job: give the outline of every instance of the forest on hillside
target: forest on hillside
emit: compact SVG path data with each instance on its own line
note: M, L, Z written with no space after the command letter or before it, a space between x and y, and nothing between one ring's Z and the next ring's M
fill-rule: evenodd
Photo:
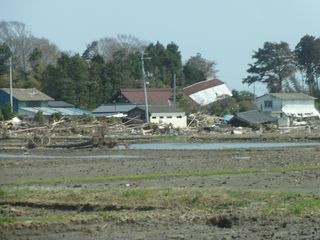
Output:
M13 85L17 88L35 87L58 100L63 100L85 108L92 109L109 100L119 88L131 88L142 87L142 51L148 87L172 87L174 74L177 78L177 87L183 87L206 79L210 77L217 77L216 61L203 58L200 53L190 57L186 62L182 62L179 46L173 42L165 45L159 42L148 43L130 35L119 35L115 37L104 37L89 44L83 53L62 52L54 43L47 39L34 36L24 23L13 21L0 21L0 87L8 87L9 83L9 58L12 58L13 74ZM253 63L249 64L247 77L238 81L251 85L256 82L264 82L270 92L306 92L319 98L320 94L319 87L320 65L320 39L309 35L305 35L292 51L287 42L267 42L252 55ZM233 102L244 98L248 100L252 98L250 94L234 90L234 95L239 97L229 101Z

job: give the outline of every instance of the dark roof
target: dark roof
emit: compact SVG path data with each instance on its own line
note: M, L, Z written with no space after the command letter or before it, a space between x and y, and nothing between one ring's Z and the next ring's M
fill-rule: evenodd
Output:
M306 94L300 93L268 93L270 94L265 94L259 97L258 98L262 97L266 95L268 95L284 100L312 100L317 99L313 97Z
M149 112L152 113L184 113L185 111L179 108L171 106L149 106L148 109ZM145 111L145 106L139 106L138 108L143 109L141 110Z
M159 88L148 88L147 91L148 104L151 105L169 105L170 103L170 98L172 94L172 93L171 89ZM145 100L144 94L144 90L143 88L135 89L131 89L125 88L127 89L122 89L121 88L119 93L123 95L130 103L135 104L144 104Z
M49 101L54 100L54 99L43 93L35 88L13 88L12 91L13 97L18 100L21 101ZM10 95L10 89L8 88L1 88L1 90Z
M75 107L75 105L68 103L64 101L49 101L48 103L48 107L61 108L70 108Z
M277 120L277 118L273 117L266 113L260 112L256 110L252 110L254 111L241 112L236 114L234 118L235 118L240 121L250 125L256 125L264 123L269 123L278 121Z
M93 114L104 113L125 113L138 106L134 104L104 104L106 105L102 105L92 111Z
M225 83L220 80L216 79L212 79L210 80L202 81L191 85L187 87L183 88L183 92L187 94L187 95L191 95L192 94L206 89L209 88L217 86L224 84Z

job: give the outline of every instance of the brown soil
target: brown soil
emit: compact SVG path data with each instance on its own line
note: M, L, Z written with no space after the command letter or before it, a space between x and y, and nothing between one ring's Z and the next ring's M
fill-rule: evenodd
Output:
M48 184L34 184L26 187L58 189L69 188L86 189L133 188L177 188L186 189L190 188L206 189L259 190L282 192L295 192L320 196L320 172L319 168L309 170L293 171L276 170L301 166L320 166L320 146L305 147L260 149L200 150L108 150L98 149L66 150L45 150L28 152L24 158L0 159L0 182L3 188L12 186L13 182L20 180L49 179L64 178L89 178L105 176L120 176L156 173L203 172L208 170L239 169L257 169L266 170L265 172L241 174L220 174L205 176L169 177L162 177L151 179L133 179L108 181L76 182L67 182ZM89 218L79 221L66 223L62 220L46 222L37 222L29 221L0 224L0 239L185 239L320 239L320 220L317 215L285 216L275 213L267 215L262 215L248 211L229 210L216 213L204 210L176 209L159 209L147 208L125 209L108 205L99 206L88 203L76 204L61 204L17 202L2 202L0 197L0 216L34 216L49 213L60 213L64 214L81 213L87 216L101 211L112 212L119 212L119 219L111 220L105 220L97 217ZM48 156L65 156L65 158L38 158L28 157L28 154L38 154ZM89 156L112 155L112 154L129 156L121 158L94 158ZM83 158L67 158L79 155Z

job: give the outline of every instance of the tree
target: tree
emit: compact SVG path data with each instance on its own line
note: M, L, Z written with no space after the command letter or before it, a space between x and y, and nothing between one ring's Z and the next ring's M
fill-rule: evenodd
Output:
M196 56L193 56L189 58L184 67L183 71L185 79L185 84L189 85L197 82L205 80L210 77L215 78L217 77L217 72L218 72L215 67L216 65L215 61L210 61L202 57L200 53L197 53Z
M239 106L236 100L236 99L233 98L229 96L218 100L212 103L208 106L208 110L210 114L216 115L220 116L228 114L233 114L239 112Z
M232 90L232 98L234 98L237 102L239 106L239 111L242 112L256 109L256 107L254 103L254 98L255 98L254 94L248 91L242 91Z
M296 71L296 64L295 57L294 53L290 49L288 43L284 42L277 43L265 42L263 48L259 48L252 56L256 60L253 64L249 64L249 69L246 71L250 74L244 79L243 78L243 83L248 83L249 85L255 82L259 82L266 83L268 88L269 92L282 92L285 81L290 81L292 77Z
M176 44L172 42L165 47L159 42L155 44L149 44L145 51L146 56L150 59L145 61L145 68L148 76L148 80L151 86L155 87L164 86L168 87L172 87L173 83L173 76L175 73L177 78L180 82L182 78L182 67L181 54Z
M31 32L24 23L13 21L5 22L7 21L0 21L0 44L5 42L10 49L12 53L12 61L14 74L15 78L13 79L15 87L24 87L30 85L30 80L28 76L33 70L30 61L30 56L36 47L42 53L38 63L41 65L55 64L57 59L61 55L58 49L55 45L50 43L47 39L42 38L40 39L33 36ZM26 83L26 80L29 81L29 83Z
M94 51L103 57L106 63L112 61L116 53L120 51L127 55L137 52L141 52L145 47L146 44L141 41L137 38L131 35L129 35L122 34L116 36L118 37L114 38L106 37L92 43L91 46L91 51Z
M320 72L320 38L316 38L309 35L305 35L300 41L295 48L295 54L296 52L298 66L300 70L305 76L305 80L308 86L310 94L315 96L317 90L319 92L319 85L318 81Z
M0 87L8 87L9 84L8 80L9 58L11 56L11 52L7 44L5 43L0 44Z

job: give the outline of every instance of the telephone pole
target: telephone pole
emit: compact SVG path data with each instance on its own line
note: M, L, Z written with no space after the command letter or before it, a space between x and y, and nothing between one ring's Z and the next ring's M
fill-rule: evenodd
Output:
M149 117L148 102L147 91L145 75L144 62L144 53L142 50L141 55L142 72L143 83L144 89L145 106L145 117L146 123L149 123Z
M10 92L10 100L11 112L13 112L13 100L12 85L12 64L11 57L9 57L9 76Z
M174 72L173 81L173 91L174 103L174 107L176 107L176 75Z

